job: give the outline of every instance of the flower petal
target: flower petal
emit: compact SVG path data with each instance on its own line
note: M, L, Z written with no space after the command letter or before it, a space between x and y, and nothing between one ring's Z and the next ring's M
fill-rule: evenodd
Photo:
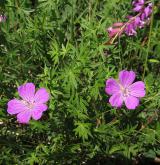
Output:
M8 103L8 105L7 112L12 115L12 114L16 114L26 110L28 110L28 109L22 101L17 99L12 99L14 100L10 100Z
M42 116L43 112L41 111L33 111L32 114L32 118L35 120L39 120Z
M144 15L145 13L146 19L152 12L152 6L148 5L144 10Z
M43 111L46 111L48 107L46 106L48 105L42 104L35 104L35 106L32 112L32 118L36 120L40 119L42 117Z
M135 79L135 73L132 71L128 71L124 70L120 72L119 75L119 79L121 84L125 87L126 87L132 84Z
M133 96L130 96L128 97L124 100L125 102L126 107L129 109L135 109L139 104L139 99Z
M31 117L31 111L27 110L27 111L20 112L17 116L17 119L19 123L21 123L25 124L29 123L29 121Z
M46 103L49 99L49 94L45 88L40 88L36 93L34 99L35 102L38 103Z
M35 104L35 106L33 110L34 111L39 110L37 111L42 111L42 112L47 110L48 108L49 107L45 104Z
M139 81L137 82L136 82L131 85L130 85L128 89L129 89L131 95L137 97L144 97L145 95L145 86L144 82L140 81Z
M120 27L124 25L125 24L121 22L117 22L112 25L115 27Z
M106 82L105 92L110 95L112 95L119 92L120 91L120 87L118 83L115 81L117 80L115 80L111 78L112 79L108 79Z
M116 35L121 35L122 34L121 29L122 28L114 28L110 27L109 29L108 27L108 33L110 38L114 37Z
M35 85L32 83L27 83L23 85L22 84L19 88L18 86L18 92L21 97L25 100L29 102L32 101L33 101L35 92Z
M144 5L145 1L143 0L139 0L139 4Z
M119 93L115 94L114 94L110 97L109 102L112 106L117 107L121 107L123 102L123 98L122 98L121 94L117 94Z
M134 9L133 7L133 11L138 12L141 10L142 10L143 6L141 5L136 5Z

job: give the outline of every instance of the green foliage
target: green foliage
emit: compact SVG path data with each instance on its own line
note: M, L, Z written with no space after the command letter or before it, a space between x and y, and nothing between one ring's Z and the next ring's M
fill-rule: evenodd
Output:
M91 135L90 130L91 124L89 123L82 123L78 122L74 124L78 127L74 129L75 133L75 135L77 135L82 138L83 138L84 141L86 139L87 140L89 135L90 137Z
M0 4L0 14L5 14L7 18L6 22L0 22L0 164L28 164L32 165L37 164L43 165L50 164L65 165L70 164L74 165L81 164L114 164L117 159L130 161L135 158L145 157L153 159L160 154L159 146L160 142L160 125L159 121L160 95L160 74L159 70L160 60L160 34L159 3L155 1L155 8L153 18L153 25L139 30L136 37L121 36L115 45L104 45L109 40L105 29L113 23L119 21L123 21L131 8L131 0L102 0L100 1L94 0L5 0ZM49 108L39 121L31 121L29 125L22 125L18 124L15 117L7 114L6 109L7 102L12 98L17 97L17 87L26 82L34 82L37 87L45 87L50 91L51 97L48 104ZM147 94L145 98L141 100L140 106L135 111L129 111L124 107L117 109L112 108L108 102L108 97L105 93L104 89L105 85L105 80L112 76L116 78L117 72L123 69L134 70L137 74L137 79L145 81ZM144 64L148 53L147 65ZM150 45L147 43L150 39Z

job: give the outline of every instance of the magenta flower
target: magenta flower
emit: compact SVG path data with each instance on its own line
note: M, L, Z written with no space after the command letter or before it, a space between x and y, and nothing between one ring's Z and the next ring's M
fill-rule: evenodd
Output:
M144 82L140 81L138 81L134 83L132 82L134 81L136 76L134 72L132 71L128 71L124 70L119 73L119 80L116 81L115 79L111 78L106 81L106 85L105 90L107 94L112 95L109 100L109 103L113 106L118 108L122 106L123 102L124 102L127 108L130 109L135 109L139 104L139 100L140 98L145 96L145 86Z
M7 112L12 115L18 114L17 115L17 119L19 123L29 123L29 121L31 118L31 117L35 120L37 120L41 118L44 111L46 111L48 107L47 106L45 103L49 100L49 94L46 90L45 88L40 88L36 93L35 90L35 85L32 83L27 83L23 85L19 86L18 89L19 96L23 99L13 99L8 102L8 107Z

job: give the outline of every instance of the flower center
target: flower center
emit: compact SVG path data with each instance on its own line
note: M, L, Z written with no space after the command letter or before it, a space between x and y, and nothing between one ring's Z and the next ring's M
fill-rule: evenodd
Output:
M30 102L23 100L23 102L25 105L26 106L27 106L29 110L32 110L33 109L35 105L34 106L34 102Z
M121 88L121 92L122 90L123 97L128 97L130 94L130 92L128 88L122 87Z

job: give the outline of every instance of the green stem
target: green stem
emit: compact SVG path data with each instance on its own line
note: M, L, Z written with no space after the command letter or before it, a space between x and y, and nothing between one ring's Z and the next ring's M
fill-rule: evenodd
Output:
M74 37L74 19L73 6L73 0L72 1L72 9L71 22L71 39L73 43Z
M124 69L123 68L122 59L122 57L121 53L122 55L121 51L119 51L120 64L120 70ZM118 37L118 46L119 50L122 50L120 48L121 43L120 45L120 37Z
M150 28L148 41L147 48L147 52L144 64L144 68L143 75L142 79L144 80L145 74L148 67L147 63L148 63L149 52L150 48L151 38L153 23L153 20L154 10L152 12L151 19ZM154 9L154 5L153 4L153 9Z
M90 22L91 19L91 14L92 4L92 0L89 0L88 11L89 17L88 18Z

